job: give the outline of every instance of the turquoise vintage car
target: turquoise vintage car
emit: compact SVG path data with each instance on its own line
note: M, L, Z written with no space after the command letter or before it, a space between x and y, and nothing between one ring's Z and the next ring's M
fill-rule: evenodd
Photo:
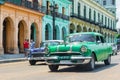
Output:
M65 41L63 45L51 46L50 45L46 51L49 53L46 55L46 59L47 65L48 65L50 70L53 71L57 71L60 65L68 65L68 66L72 65L79 66L84 64L86 68L86 69L91 70L93 70L95 67L95 61L104 61L105 65L109 65L111 62L112 47L111 47L109 43L106 43L103 35L99 33L93 32L80 32L82 33L77 33L71 34L68 36L66 36L65 40L63 41Z

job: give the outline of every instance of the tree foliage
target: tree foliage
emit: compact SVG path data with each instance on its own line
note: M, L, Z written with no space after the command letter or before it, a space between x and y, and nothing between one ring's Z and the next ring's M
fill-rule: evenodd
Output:
M120 38L120 34L117 34L116 38Z

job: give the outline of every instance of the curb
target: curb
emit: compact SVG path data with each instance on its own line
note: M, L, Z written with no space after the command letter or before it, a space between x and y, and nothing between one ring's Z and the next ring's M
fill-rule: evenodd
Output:
M27 58L18 58L14 59L8 59L0 60L0 63L7 63L14 62L27 61Z

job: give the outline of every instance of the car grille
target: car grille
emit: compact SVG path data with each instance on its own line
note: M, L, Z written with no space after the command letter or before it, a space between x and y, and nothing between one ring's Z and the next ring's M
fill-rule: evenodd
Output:
M64 56L77 55L82 55L78 52L54 52L56 53L52 53L51 55L55 55Z
M44 54L32 54L33 57L44 57Z

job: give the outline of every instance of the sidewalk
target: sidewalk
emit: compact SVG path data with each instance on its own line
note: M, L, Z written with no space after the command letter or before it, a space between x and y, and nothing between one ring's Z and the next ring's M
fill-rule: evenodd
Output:
M6 63L13 62L24 61L28 59L24 57L24 54L3 54L5 55L0 55L0 63Z

